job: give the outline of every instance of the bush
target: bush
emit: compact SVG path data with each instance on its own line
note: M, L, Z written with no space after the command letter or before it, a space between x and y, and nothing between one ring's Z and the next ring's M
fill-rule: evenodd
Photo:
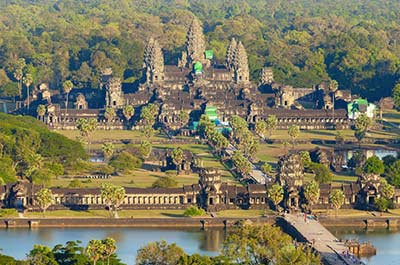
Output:
M373 156L369 158L368 158L365 163L363 167L364 174L365 173L366 173L379 174L377 175L383 174L385 169L384 164L377 156Z
M17 216L18 214L16 209L0 209L0 218L7 218Z
M116 171L121 171L132 170L136 168L140 168L142 164L142 162L140 159L125 151L124 151L113 157L109 163L109 165L113 167Z
M46 166L52 174L56 176L56 177L64 174L65 171L63 165L59 163L55 162L47 164L46 165Z
M196 206L192 206L190 207L189 207L185 210L183 215L188 217L201 216L205 215L205 213L204 209L199 208Z
M331 182L333 177L327 166L317 163L311 163L310 165L310 169L315 175L315 180L319 183L327 183Z
M72 180L69 184L68 187L73 188L81 188L82 186L82 182L76 179Z
M177 182L177 181L170 177L162 177L158 179L152 184L153 189L154 188L167 188L176 187L178 183Z
M379 211L384 212L385 212L389 209L392 209L393 207L393 203L392 201L382 197L375 199L375 205Z

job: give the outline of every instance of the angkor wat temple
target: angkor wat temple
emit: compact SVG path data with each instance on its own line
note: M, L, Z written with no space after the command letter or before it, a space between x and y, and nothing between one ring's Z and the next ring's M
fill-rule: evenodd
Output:
M163 50L156 39L149 39L144 52L144 72L142 80L135 88L124 90L120 78L114 77L111 69L105 69L102 75L100 89L73 89L69 94L55 92L43 85L33 93L31 112L39 104L46 104L46 114L40 117L49 127L60 129L73 129L78 118L97 118L100 128L105 128L106 120L104 116L105 109L109 107L116 109L117 115L106 123L109 128L121 129L128 128L128 124L138 124L140 109L150 102L159 105L158 123L166 128L173 129L178 129L182 126L178 118L179 113L183 111L188 113L192 121L197 121L207 105L217 107L219 119L224 122L232 115L237 115L244 118L249 122L254 122L272 115L277 116L279 128L285 129L294 124L300 125L301 129L345 128L349 126L349 121L343 104L351 100L351 94L345 90L332 90L329 83L319 84L311 88L295 88L275 82L272 68L266 66L262 70L261 82L257 83L250 81L249 68L247 54L243 44L232 39L226 53L226 60L224 65L219 65L214 62L212 51L207 50L202 28L198 20L194 19L189 28L184 49L177 65L164 65ZM121 110L127 104L134 106L136 115L128 122L124 117Z
M184 209L190 206L197 206L212 212L229 209L268 209L272 204L268 196L268 191L272 183L262 184L249 184L245 187L222 182L218 170L208 168L199 171L200 178L198 184L186 185L179 188L125 188L126 194L120 208L127 209ZM375 200L383 195L380 176L372 174L368 174L360 177L357 182L343 184L336 186L325 184L320 184L320 196L318 201L312 208L330 208L329 194L335 189L342 190L345 196L343 208L376 209ZM292 211L307 210L307 202L304 196L304 169L300 165L300 154L290 154L280 158L276 180L284 189L284 197L280 205L285 209ZM54 197L50 210L61 209L74 209L78 210L99 209L104 209L106 206L102 197L100 188L51 188ZM27 182L21 182L0 186L0 208L4 207L15 208L22 210L29 210L38 211L39 207L36 201L36 193L43 187ZM400 207L400 189L396 189L392 201L395 207Z

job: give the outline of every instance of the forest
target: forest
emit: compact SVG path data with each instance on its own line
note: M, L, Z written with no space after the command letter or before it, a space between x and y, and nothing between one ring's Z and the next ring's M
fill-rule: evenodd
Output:
M223 63L226 49L232 36L242 41L248 53L251 76L254 81L258 81L262 66L273 66L276 81L299 87L309 87L325 80L333 79L338 81L340 89L349 89L354 93L375 101L390 94L399 77L400 57L400 1L396 0L301 0L295 1L277 0L59 0L8 0L0 2L0 97L14 97L18 92L18 82L22 81L19 73L21 58L25 59L24 72L32 77L32 84L49 83L52 89L61 89L64 80L72 80L76 88L97 88L100 72L106 67L112 67L115 74L123 79L124 83L133 83L142 76L143 47L150 37L157 38L163 48L166 64L176 64L185 41L185 33L194 15L203 23L208 48L214 51L215 63Z

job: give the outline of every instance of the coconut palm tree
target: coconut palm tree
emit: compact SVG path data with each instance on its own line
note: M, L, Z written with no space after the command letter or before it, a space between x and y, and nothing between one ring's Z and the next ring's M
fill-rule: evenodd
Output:
M109 126L110 121L114 118L116 114L115 109L111 108L112 107L107 107L105 111L104 116L106 119Z
M26 91L27 107L29 113L30 99L29 100L30 93L30 88L29 90L31 83L32 85L33 79L33 78L31 74L27 74L23 77L22 81L26 87Z
M107 258L107 265L111 264L110 263L110 257L115 253L117 248L116 246L116 242L114 239L110 238L105 238L107 239L102 240L103 246L104 244L104 249L103 254L104 258Z
M276 183L277 184L272 185L270 189L268 191L268 196L274 205L275 209L278 210L278 204L283 200L284 196L284 191L282 186Z
M337 215L339 207L340 209L342 205L343 205L345 200L345 196L342 190L336 189L335 189L331 191L329 195L329 200L333 207L334 207L336 211L336 215Z
M69 80L66 80L63 84L63 89L65 94L66 92L66 106L65 104L66 108L65 113L66 114L68 110L68 106L69 94L71 91L73 87L73 83Z
M318 202L320 195L320 191L319 184L314 180L313 180L306 185L305 184L304 191L304 195L307 200L310 207L310 211L312 211L312 205Z
M111 143L104 143L101 148L104 156L105 160L107 160L113 155L114 151L114 145Z
M122 110L124 116L127 121L129 122L129 121L133 115L134 115L135 111L134 107L130 105L125 105Z
M105 250L105 246L101 240L90 240L86 248L86 252L90 259L91 260L93 261L93 265L96 265L97 261L101 259Z
M179 172L180 165L181 165L184 159L184 154L183 150L179 147L174 149L173 150L171 153L171 157L173 162L176 167L178 172Z
M46 112L46 108L45 105L40 104L40 106L39 104L36 111L38 116L38 118L39 116L42 121L43 121L43 116L44 116Z

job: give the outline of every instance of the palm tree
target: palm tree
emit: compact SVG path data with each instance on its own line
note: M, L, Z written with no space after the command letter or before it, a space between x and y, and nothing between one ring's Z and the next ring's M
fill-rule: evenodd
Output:
M25 85L27 90L26 93L27 91L26 99L27 97L27 105L28 113L29 111L30 101L29 103L30 90L29 88L33 81L33 78L31 74L27 74L23 77L22 81Z
M288 133L290 137L292 140L292 146L294 150L295 142L295 141L298 137L300 133L300 127L297 125L293 125L289 127Z
M283 200L284 196L284 191L282 186L276 183L277 184L272 185L271 187L268 191L268 196L274 205L275 209L278 210L278 204Z
M102 258L103 254L105 250L105 246L101 240L90 240L87 246L86 251L86 252L90 259L91 260L93 261L93 265L96 265L97 261Z
M128 124L129 122L129 121L133 115L134 115L135 111L134 107L130 105L125 105L122 110L124 116Z
M335 94L338 89L338 82L335 80L331 80L331 82L329 84L329 91L331 92L332 96L332 103L333 105L332 104L333 117L334 117L335 101Z
M107 160L113 155L114 151L114 147L112 143L104 143L101 148L104 156L105 160Z
M103 246L104 244L104 250L103 255L106 259L107 257L107 265L111 264L110 263L110 257L115 253L117 248L116 246L116 242L114 239L110 238L105 238L107 239L102 240Z
M172 150L171 155L172 160L176 167L178 172L179 172L180 165L181 165L184 159L184 154L183 150L179 147Z
M37 111L36 109L37 114L41 119L43 122L43 116L44 116L46 112L46 108L45 105L40 104L39 106L38 104Z
M66 80L63 84L63 89L65 94L66 92L66 108L65 115L66 115L68 110L68 106L69 94L73 87L73 83L69 80Z
M329 195L329 200L331 204L332 204L336 211L336 215L337 215L339 207L340 209L342 205L343 205L345 200L345 196L342 190L336 189L335 189L331 191Z
M107 107L105 111L104 115L107 121L108 126L109 124L109 122L115 117L116 113L115 114L115 109L111 108L112 107Z
M312 212L312 205L318 202L320 195L320 189L318 183L314 180L311 181L311 182L307 184L304 188L304 195L307 200L310 207L310 211Z
M20 82L23 76L23 73L22 68L19 68L15 69L15 70L13 74L14 78L18 81L18 85L19 93L20 99L21 97L22 91L21 86L21 82Z

